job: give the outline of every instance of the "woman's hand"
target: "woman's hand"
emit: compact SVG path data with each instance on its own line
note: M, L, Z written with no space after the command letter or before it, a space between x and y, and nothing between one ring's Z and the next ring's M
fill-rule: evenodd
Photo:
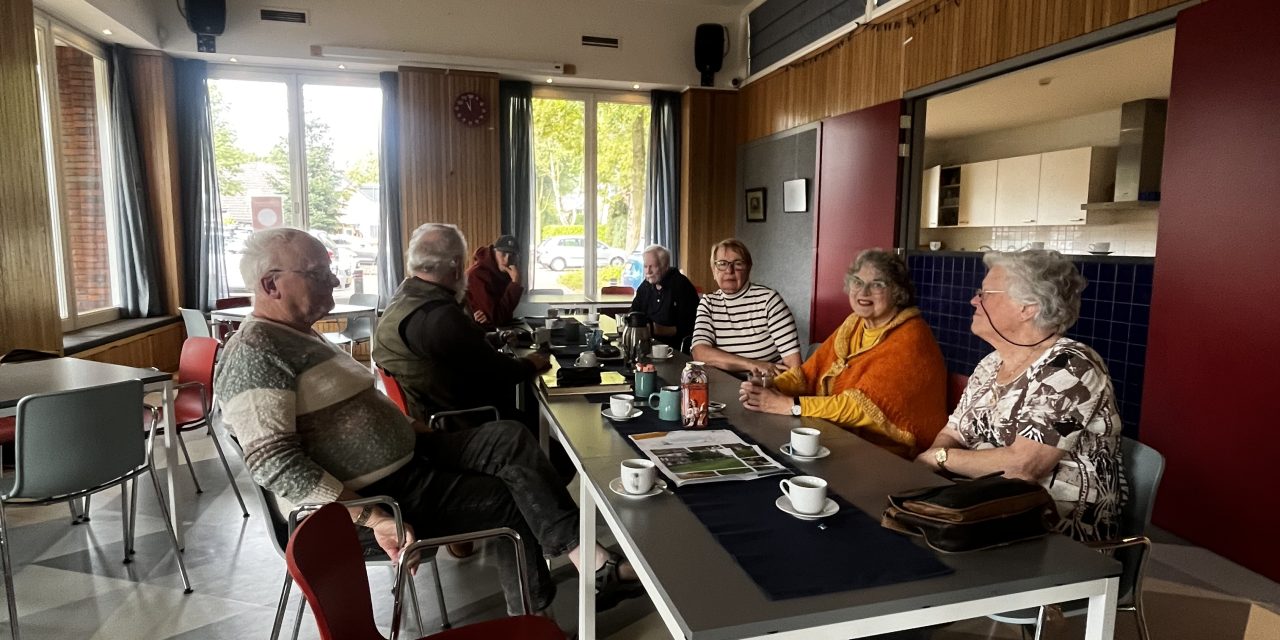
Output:
M397 535L397 527L393 518L379 514L365 524L374 532L375 541L393 562L397 562L403 548L413 543L416 539L412 528L408 523L404 524L405 541L402 547ZM409 566L410 572L415 575L418 563L418 558L414 558Z
M739 398L745 408L755 411L783 415L789 415L793 404L792 398L776 390L749 381L741 384Z
M936 458L936 451L942 447L932 447L920 453L915 459L915 461L935 469L939 469Z

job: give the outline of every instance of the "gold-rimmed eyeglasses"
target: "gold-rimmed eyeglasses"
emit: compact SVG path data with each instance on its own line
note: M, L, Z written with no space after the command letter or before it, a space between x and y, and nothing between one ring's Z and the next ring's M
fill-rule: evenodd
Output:
M717 260L713 263L716 270L722 272L726 272L731 270L740 271L744 270L748 265L748 263L742 260L727 261L725 260Z
M984 301L986 296L990 294L1006 293L1006 290L985 290L980 288L976 289L974 294L980 301Z

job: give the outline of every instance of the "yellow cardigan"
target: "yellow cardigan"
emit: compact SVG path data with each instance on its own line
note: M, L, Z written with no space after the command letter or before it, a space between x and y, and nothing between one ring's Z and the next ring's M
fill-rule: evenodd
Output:
M774 385L784 394L800 398L802 415L829 420L902 457L911 459L930 444L946 422L946 371L941 352L917 307L901 310L883 329L868 330L861 319L852 313L840 327L801 367L792 369L774 379Z

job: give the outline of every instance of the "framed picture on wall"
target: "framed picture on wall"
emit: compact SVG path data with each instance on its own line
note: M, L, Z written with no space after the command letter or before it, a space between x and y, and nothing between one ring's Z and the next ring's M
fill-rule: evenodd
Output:
M766 222L766 188L746 189L745 196L745 209L747 222Z

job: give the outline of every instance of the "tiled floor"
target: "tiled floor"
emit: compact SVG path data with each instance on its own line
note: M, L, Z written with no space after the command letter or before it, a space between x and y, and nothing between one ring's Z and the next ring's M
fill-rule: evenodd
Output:
M244 520L206 437L190 433L189 443L205 493L195 495L185 468L178 484L188 511L185 559L196 593L184 596L171 549L150 488L141 491L136 561L123 565L118 492L103 494L93 500L90 523L71 527L66 506L8 509L16 568L16 589L23 638L148 639L173 638L187 640L265 638L269 632L283 574L283 563L270 541L247 475L237 459L231 462L253 517ZM1153 639L1274 640L1280 637L1280 585L1206 551L1159 532L1146 584L1148 617ZM450 614L456 623L501 614L496 574L483 554L461 562L442 555L439 562ZM599 627L602 637L627 640L668 637L646 599L640 597L601 615ZM974 619L931 632L934 640L1020 637L1016 628ZM576 576L570 567L559 567L555 574L563 580L555 609L560 624L571 631L575 623ZM374 568L369 571L378 621L389 622L390 598L381 596L390 585L389 569ZM439 617L428 572L418 574L422 612L429 630L437 630ZM1048 638L1078 638L1083 634L1075 620L1049 630ZM1130 614L1117 616L1117 639L1137 638ZM314 626L306 616L300 638L316 638ZM7 630L7 611L0 605L0 628Z

